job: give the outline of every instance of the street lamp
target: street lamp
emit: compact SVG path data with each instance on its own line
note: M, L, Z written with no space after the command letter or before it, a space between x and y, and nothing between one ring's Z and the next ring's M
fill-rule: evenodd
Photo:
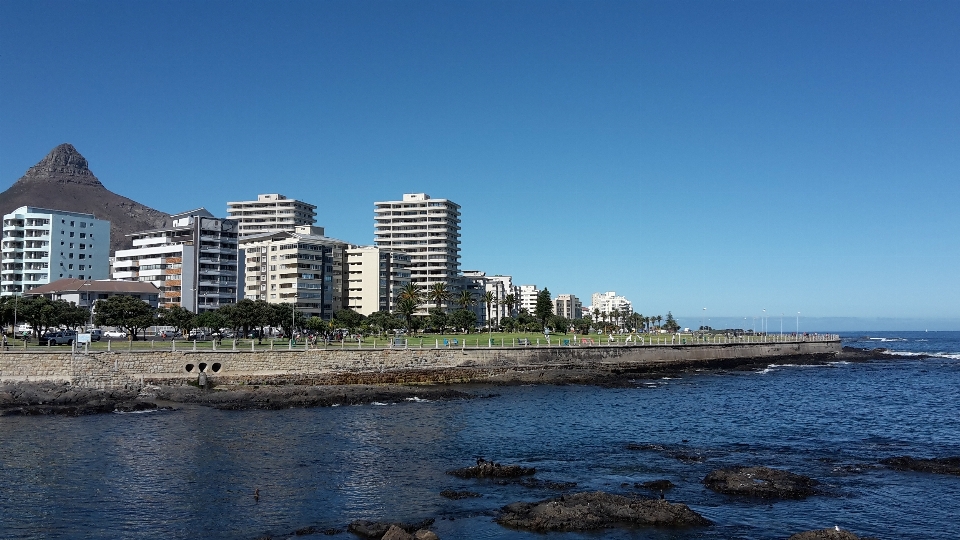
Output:
M764 308L762 311L761 323L762 322L762 332L765 336L766 332L766 317L765 315L766 311Z
M800 313L798 310L797 315L797 323L796 321L797 327L797 336L799 339L799 317Z

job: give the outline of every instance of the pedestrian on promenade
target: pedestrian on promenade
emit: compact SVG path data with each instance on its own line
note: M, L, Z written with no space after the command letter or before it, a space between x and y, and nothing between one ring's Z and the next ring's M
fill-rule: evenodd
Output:
M5 333L4 333L2 337L2 344L3 350L9 350L9 345L7 337Z

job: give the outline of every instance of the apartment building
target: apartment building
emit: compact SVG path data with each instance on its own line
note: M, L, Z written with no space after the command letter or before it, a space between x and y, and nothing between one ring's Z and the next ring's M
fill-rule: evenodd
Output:
M321 228L303 225L295 227L294 231L281 231L245 237L240 240L240 246L244 256L245 277L243 293L245 298L253 300L264 300L270 303L293 303L297 311L307 317L317 317L327 320L331 319L334 312L347 307L344 273L348 243L325 237Z
M589 309L591 313L595 310L608 315L616 310L625 316L633 313L633 307L632 302L622 296L617 295L614 290L609 292L592 294L592 304Z
M238 299L238 284L240 277L237 224L234 220L217 218L205 209L201 208L171 216L172 226L164 228L128 234L134 248L116 251L113 263L113 280L149 282L161 290L160 307L180 306L196 313L216 309L223 305L234 304Z
M437 283L444 283L452 291L456 291L460 260L460 205L445 199L434 199L424 193L403 194L402 200L375 202L375 245L382 248L402 251L410 256L410 278L412 282L427 290Z
M3 216L2 239L0 243L0 295L19 295L45 284L64 278L91 279L106 279L109 275L110 222L96 219L92 214L72 212L25 206Z
M519 285L519 297L518 295L519 304L518 311L526 310L528 314L534 315L536 309L537 297L540 292L536 285Z
M248 201L228 202L227 212L228 218L236 221L239 225L238 231L240 239L253 235L283 231L294 232L297 226L314 226L316 221L316 206L278 194L259 194L256 201ZM324 234L321 228L320 235Z
M352 246L346 250L347 272L347 303L349 308L366 316L379 311L393 311L398 292L410 282L410 256L404 252L385 249L374 246Z
M469 270L462 273L461 282L461 289L471 291L478 300L474 310L477 314L481 326L486 325L488 313L491 325L498 326L503 317L511 316L510 310L506 307L505 301L508 294L513 294L515 298L519 298L518 289L512 285L512 277L500 275L487 276L485 272ZM488 292L492 293L493 299L489 306L478 299Z
M560 294L554 300L554 313L559 316L569 319L577 319L582 318L582 303L575 295L569 294Z

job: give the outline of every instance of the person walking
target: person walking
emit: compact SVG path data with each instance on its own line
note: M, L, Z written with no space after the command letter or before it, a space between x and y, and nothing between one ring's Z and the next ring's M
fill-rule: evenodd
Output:
M7 337L5 333L4 333L2 337L2 346L3 350L9 350L9 345Z

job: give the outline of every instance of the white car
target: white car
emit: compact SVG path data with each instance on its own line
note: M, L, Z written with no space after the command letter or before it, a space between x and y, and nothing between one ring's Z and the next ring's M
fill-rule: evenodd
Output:
M104 338L113 339L118 339L126 338L128 334L124 331L118 330L112 330L108 331L104 331L102 335Z

